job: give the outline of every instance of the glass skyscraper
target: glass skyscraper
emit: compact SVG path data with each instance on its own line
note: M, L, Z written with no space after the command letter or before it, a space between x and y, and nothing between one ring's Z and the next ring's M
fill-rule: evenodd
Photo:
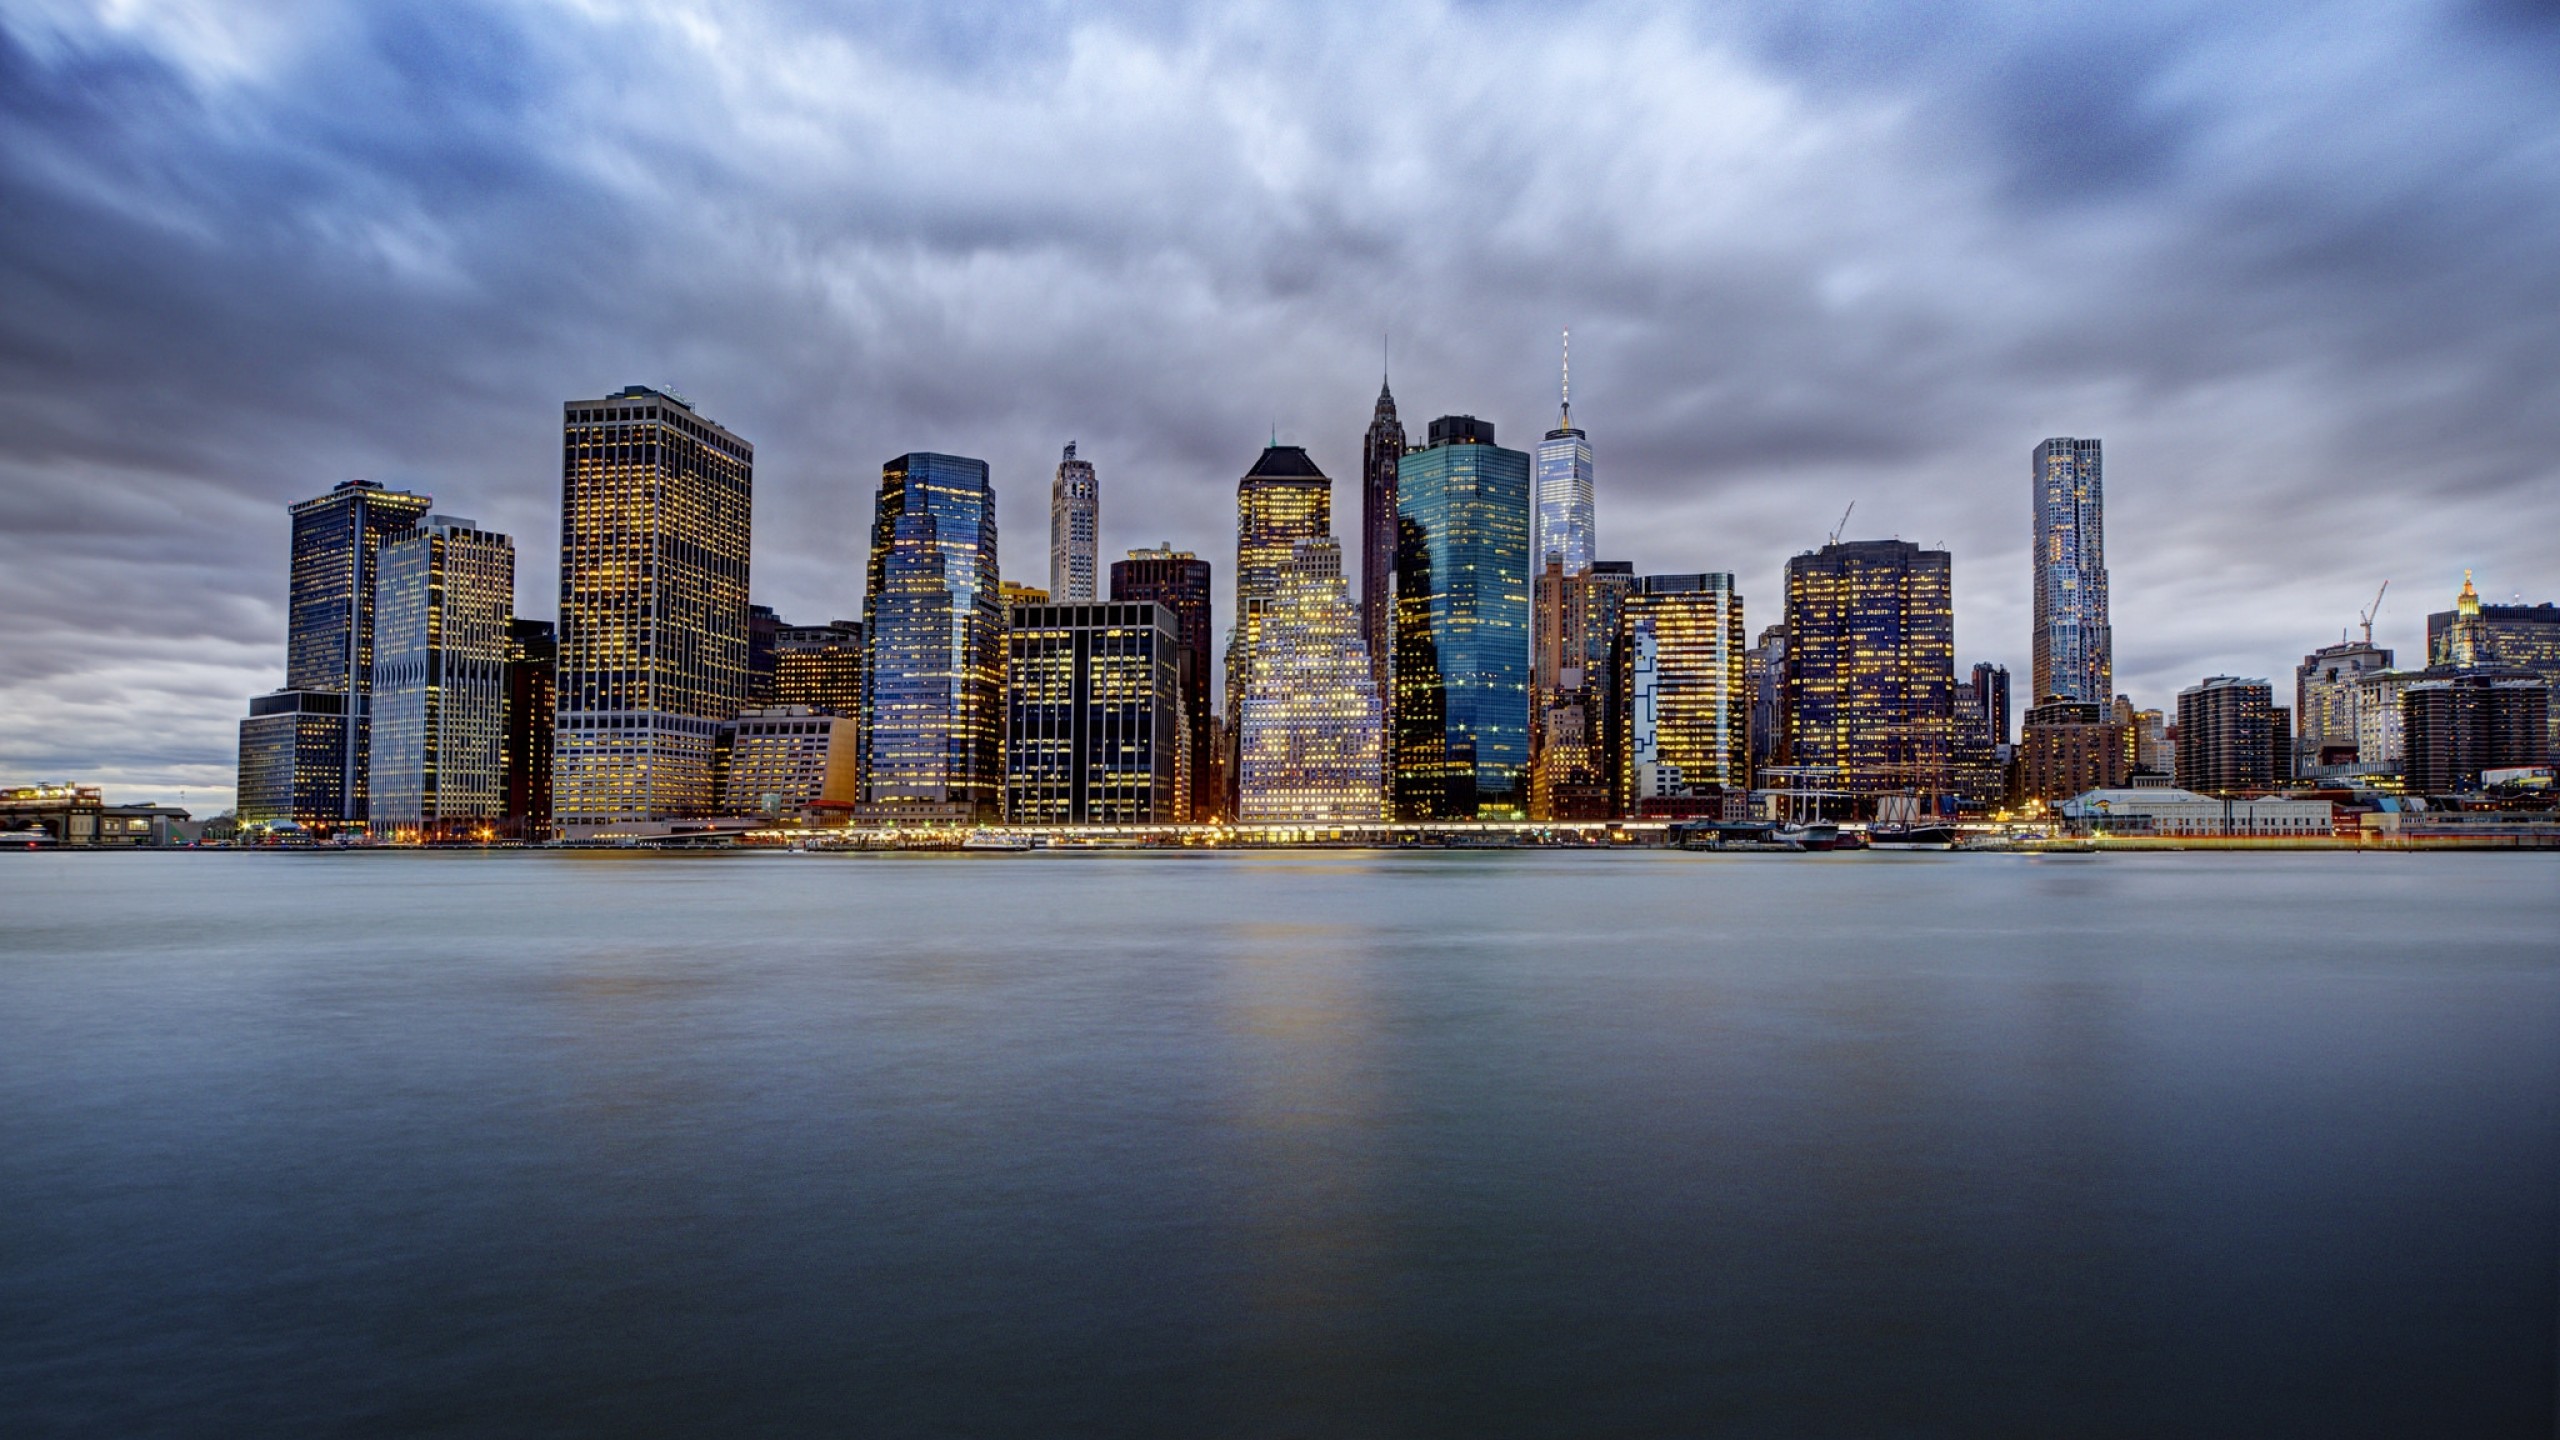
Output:
M1954 707L1952 579L1950 554L1900 541L1836 542L1790 559L1787 570L1785 681L1788 765L1828 769L1816 787L1864 796L1909 790L1928 797L1947 793Z
M2054 698L2109 705L2114 696L2107 571L2103 544L2104 508L2101 441L2063 437L2044 440L2034 451L2032 695L2030 705Z
M1595 485L1592 449L1584 432L1573 426L1570 415L1569 366L1566 370L1558 428L1548 431L1536 450L1535 481L1535 516L1530 555L1533 568L1543 566L1549 556L1561 557L1565 576L1574 577L1589 569L1595 557Z
M515 560L512 540L457 517L430 514L412 532L385 545L380 553L370 753L371 831L377 836L404 839L466 838L494 828L506 815L510 640Z
M719 728L732 718L750 691L749 598L753 447L669 393L633 385L609 396L564 404L555 791L556 819L574 838L605 825L707 815L715 808L713 758Z
M865 806L932 820L971 821L999 818L1003 800L1004 613L998 572L996 502L985 461L917 451L884 464L875 510L866 580L863 740Z
M1431 422L1426 446L1405 455L1400 463L1391 791L1396 819L1526 819L1529 745L1531 459L1524 453L1497 446L1492 425L1470 416L1449 416Z
M1066 445L1053 481L1051 507L1049 596L1057 604L1089 603L1097 598L1099 499L1095 467L1077 457L1077 445L1071 441Z

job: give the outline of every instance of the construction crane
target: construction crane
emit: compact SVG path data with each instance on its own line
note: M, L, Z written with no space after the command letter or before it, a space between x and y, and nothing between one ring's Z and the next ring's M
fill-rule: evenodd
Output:
M2369 648L2373 642L2373 624L2378 614L2389 583L2387 578L2378 590L2375 598L2370 607L2361 612L2359 617L2365 645Z
M1829 535L1825 544L1836 545L1845 529L1851 514L1854 510L1854 499L1844 511L1840 521Z

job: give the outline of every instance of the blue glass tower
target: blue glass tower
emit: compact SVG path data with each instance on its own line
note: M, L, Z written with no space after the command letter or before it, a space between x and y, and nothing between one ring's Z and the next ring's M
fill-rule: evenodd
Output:
M1403 457L1399 466L1391 796L1396 819L1526 819L1529 741L1531 457L1494 444L1494 426L1468 415L1432 421L1426 446Z
M884 465L867 565L863 729L868 771L863 789L866 805L929 820L969 821L997 819L1003 800L1003 706L1005 623L998 578L995 498L983 460L913 452Z
M1594 456L1585 432L1573 426L1570 415L1569 354L1561 392L1559 427L1546 433L1536 452L1534 526L1530 556L1533 570L1543 566L1551 555L1561 559L1563 575L1569 579L1589 571L1596 553Z

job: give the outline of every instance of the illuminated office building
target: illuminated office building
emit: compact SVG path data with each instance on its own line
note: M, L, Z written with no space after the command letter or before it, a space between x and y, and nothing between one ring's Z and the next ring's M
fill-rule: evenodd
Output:
M749 585L753 447L670 393L634 385L614 394L564 405L555 798L558 823L574 838L615 823L702 816L714 808L713 755L719 728L734 716L749 694Z
M1397 490L1399 466L1408 441L1384 375L1371 424L1363 437L1361 572L1360 610L1362 639L1370 655L1374 682L1381 696L1388 695L1392 654L1393 594L1397 528Z
M965 822L997 819L1003 804L1005 618L998 579L996 501L985 462L918 451L885 464L876 505L866 580L863 806L873 817Z
M747 703L756 707L772 703L774 696L777 636L785 625L775 610L765 605L750 605L748 612L747 642L748 666Z
M2179 692L2176 782L2181 789L2216 795L2269 789L2277 777L2273 744L2272 689L2266 680L2217 675Z
M1784 694L1785 632L1783 624L1766 626L1745 656L1745 683L1751 698L1749 741L1754 771L1780 763L1784 750Z
M1330 536L1299 540L1273 580L1241 700L1236 703L1239 819L1245 823L1369 824L1384 818L1383 709L1342 572L1341 549Z
M1188 816L1185 769L1187 730L1182 691L1180 622L1170 609L1150 601L1016 606L1008 627L1005 754L1005 815L1016 825L1139 825L1180 823Z
M1273 444L1263 451L1238 486L1236 602L1226 665L1227 695L1240 694L1265 613L1276 601L1283 573L1291 562L1296 541L1331 537L1331 481L1300 447Z
M1470 416L1449 416L1430 422L1427 445L1404 456L1400 465L1391 795L1394 815L1401 820L1526 819L1529 775L1530 545L1530 456L1496 445L1493 425Z
M859 783L857 752L858 716L825 713L801 704L748 707L721 728L715 743L716 808L722 815L800 816L823 806L850 809Z
M260 749L260 798L255 804L286 807L267 817L323 826L365 819L368 809L370 713L378 556L385 540L406 533L431 506L427 496L389 490L367 479L339 483L328 494L293 505L288 610L288 649L285 687L254 707L242 730L244 799L250 792L246 755L253 739ZM327 752L300 753L281 766L273 748L289 732L295 743L328 745ZM282 697L322 695L343 697L337 702ZM334 770L337 778L324 784L317 778L323 770ZM336 807L326 815L306 808L320 803ZM290 777L290 789L275 788Z
M1185 814L1193 822L1204 823L1222 814L1222 787L1214 758L1216 721L1212 709L1211 685L1213 573L1211 563L1169 546L1131 551L1110 567L1110 599L1122 603L1156 603L1171 612L1176 624L1178 677L1186 732L1184 768L1188 793Z
M2529 672L2549 686L2560 687L2560 607L2550 603L2495 605L2482 603L2475 589L2468 570L2453 611L2432 613L2428 619L2430 667L2499 668ZM2552 727L2546 741L2551 758L2560 759L2560 706L2553 706Z
M1744 682L1746 639L1742 600L1729 573L1645 576L1624 599L1618 650L1624 668L1616 687L1625 698L1617 791L1628 813L1642 815L1647 801L1748 790L1750 784L1749 725L1750 698Z
M1592 738L1593 760L1603 784L1612 784L1622 769L1623 698L1617 685L1619 628L1626 598L1634 592L1638 583L1630 561L1596 561L1578 580L1584 641L1584 700L1586 727Z
M1569 347L1562 378L1559 427L1547 432L1536 450L1533 525L1530 553L1532 569L1543 566L1550 556L1560 558L1566 576L1578 576L1589 569L1595 557L1595 486L1592 450L1585 432L1573 426L1570 415Z
M515 560L512 540L460 517L429 514L414 530L383 545L378 558L370 760L370 832L379 837L415 840L493 836L505 813L508 670Z
M805 707L820 713L858 717L861 711L863 632L860 622L842 619L815 626L782 626L775 636L775 671L772 704Z
M349 695L338 691L285 689L254 698L240 727L235 816L242 826L285 822L326 832L344 822L348 803L344 759L348 741Z
M513 838L536 841L551 839L553 820L553 762L556 733L556 633L552 622L515 618L510 623L507 655L508 699L504 768L504 833Z
M1947 793L1954 707L1952 581L1949 553L1899 541L1834 542L1788 561L1786 691L1789 765L1829 770L1818 786L1856 796L1911 791L1926 796Z
M1077 444L1068 442L1054 476L1051 505L1049 593L1055 604L1088 603L1097 600L1099 502L1098 481L1092 464L1077 457Z
M2114 694L2107 571L2103 543L2104 513L2102 447L2097 439L2053 438L2038 444L2033 455L2033 704L2055 697L2107 705Z
M1596 697L1608 687L1607 669L1591 667L1592 642L1589 573L1567 576L1561 555L1548 555L1534 578L1532 593L1530 819L1537 820L1607 819L1611 814L1611 792L1597 723L1605 710Z

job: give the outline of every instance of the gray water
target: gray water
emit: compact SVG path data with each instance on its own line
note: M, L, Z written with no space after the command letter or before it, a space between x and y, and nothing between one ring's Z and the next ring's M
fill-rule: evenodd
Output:
M1732 857L1514 853L1060 857L166 855L0 856L0 1434L47 1435L2551 1435L2560 1337L2560 862L2527 856Z

